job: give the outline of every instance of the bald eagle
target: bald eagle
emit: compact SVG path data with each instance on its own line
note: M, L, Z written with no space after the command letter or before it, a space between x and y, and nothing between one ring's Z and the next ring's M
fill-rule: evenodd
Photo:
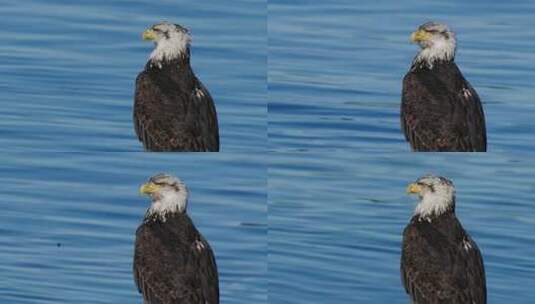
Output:
M401 261L401 278L406 291L414 304L437 304L441 303L456 304L486 304L486 283L483 259L477 245L464 229L455 214L455 189L452 182L444 177L424 176L408 186L407 192L419 195L420 201L416 208L415 214L403 232L403 239Z
M484 113L478 95L474 89L464 77L454 61L456 46L455 34L445 25L433 22L429 22L422 25L411 36L412 41L419 44L422 49L413 61L410 71L404 76L403 83L401 110L401 127L413 151L485 152L487 148L486 130Z
M186 212L188 197L188 190L185 185L180 179L164 174L159 174L150 178L149 182L141 186L140 193L150 195L152 202L145 215L143 222L136 231L135 251L133 265L133 271L135 282L139 291L143 296L144 304L174 304L178 303L189 304L214 304L219 303L219 297L218 274L215 257L209 244L196 228Z
M190 47L191 37L188 30L180 25L163 22L150 27L143 34L143 39L154 41L156 47L150 56L144 70L137 76L133 117L136 134L146 150L151 151L181 151L188 152L219 151L219 136L217 116L214 103L207 89L195 75L190 65Z

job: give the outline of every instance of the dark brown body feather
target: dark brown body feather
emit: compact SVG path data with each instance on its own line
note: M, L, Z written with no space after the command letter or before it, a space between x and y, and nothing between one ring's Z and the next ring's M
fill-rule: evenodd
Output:
M476 244L465 231L453 213L449 212L433 219L431 223L426 220L420 220L417 216L413 217L410 223L404 230L401 263L401 273L402 281L406 291L410 296L412 303L417 304L486 304L486 282L483 262L481 254Z
M404 76L401 109L401 125L406 139L410 144L413 151L444 151L461 152L476 151L485 152L487 147L486 130L484 114L480 100L476 92L463 76L455 63L451 61L438 63L431 69L424 66L415 66Z
M145 70L140 73L136 80L134 111L133 116L136 134L146 150L151 151L182 151L186 152L219 151L219 136L217 116L215 106L209 92L195 76L189 64L189 56L164 63L160 69L156 64L147 63Z
M194 226L189 217L185 213L169 216L164 223L156 218L146 220L137 230L136 237L133 271L136 285L143 296L145 304L219 304L219 296L218 275L216 263L213 253L208 243Z

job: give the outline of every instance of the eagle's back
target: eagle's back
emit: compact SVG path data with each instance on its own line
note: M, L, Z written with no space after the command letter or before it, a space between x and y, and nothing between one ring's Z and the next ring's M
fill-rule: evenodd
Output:
M219 135L217 115L214 103L208 91L192 72L185 76L177 77L168 69L147 68L136 78L136 84L134 108L134 124L136 133L146 150L153 151L219 151Z
M219 304L218 270L213 252L208 243L195 227L187 215L169 218L165 223L157 220L144 222L137 230L136 237L133 270L135 282L146 304L174 304L179 303L196 304L200 303L207 304Z
M439 64L432 69L416 67L407 73L403 81L403 86L401 110L401 124L406 140L410 143L412 150L419 151L486 151L486 131L484 114L478 94L463 76L454 62Z
M482 257L478 246L465 231L455 216L447 216L430 223L425 220L421 221L414 217L411 223L404 229L401 262L401 278L406 291L414 304L437 304L441 303L460 304L486 304L486 286L485 275Z

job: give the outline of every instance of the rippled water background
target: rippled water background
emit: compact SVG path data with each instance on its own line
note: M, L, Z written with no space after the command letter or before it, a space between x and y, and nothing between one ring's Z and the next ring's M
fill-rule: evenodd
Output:
M1 26L0 31L0 72L0 149L7 151L19 150L62 151L141 151L141 146L133 132L132 109L135 77L143 68L153 45L141 40L141 32L149 26L162 20L167 20L187 26L193 34L192 66L197 75L209 89L215 101L219 117L222 151L263 150L266 146L266 55L266 2L259 0L158 1L137 0L131 1L103 1L30 0L26 1L3 0L0 5Z
M419 47L409 43L409 35L419 25L429 20L445 21L457 34L458 43L457 62L466 77L477 90L484 104L487 120L489 151L532 151L535 147L532 137L535 130L533 122L535 87L535 30L535 2L530 0L496 1L464 1L460 0L444 1L411 0L403 1L347 0L317 1L307 0L291 1L269 0L269 129L269 147L273 150L349 149L363 151L408 151L409 147L404 141L399 125L399 110L402 79Z
M142 303L132 280L131 267L134 233L149 202L136 194L139 184L160 170L180 175L191 188L190 215L216 251L221 277L222 303L265 303L269 289L269 303L408 303L399 279L400 233L410 218L415 198L404 195L406 184L429 171L453 178L458 190L458 216L484 252L490 303L530 303L535 282L535 181L535 158L520 154L452 155L412 155L396 153L409 150L398 127L401 80L418 48L407 41L411 31L430 18L448 23L457 33L459 48L456 62L483 99L487 121L490 152L533 151L535 76L535 2L531 1L360 1L269 1L267 18L265 0L214 1L119 1L3 0L0 6L0 78L0 151L34 151L34 153L0 154L0 274L0 303ZM87 153L114 151L141 151L134 134L131 118L135 77L143 67L153 45L140 40L140 33L151 24L164 19L183 24L193 31L192 67L214 96L219 114L223 152L270 149L281 153L184 155L127 153ZM269 242L266 200L266 165L269 161ZM269 119L266 115L267 52L269 56ZM85 153L48 153L52 151L80 151ZM318 153L323 149L340 150L333 153ZM268 118L269 145L265 144ZM266 46L267 20L270 47Z
M466 229L476 241L482 251L486 268L489 303L532 303L535 280L535 204L535 170L533 157L496 155L475 156L407 154L403 157L383 156L358 156L341 153L329 154L307 153L278 153L271 158L269 172L269 259L269 290L271 303L409 303L401 284L399 270L401 235L412 214L417 198L404 194L407 184L428 173L443 175L452 179L457 189L457 214Z
M209 241L216 255L219 271L222 303L265 303L267 298L266 259L267 214L266 201L266 164L262 157L221 154L185 155L132 153L76 154L49 153L40 156L33 154L3 154L0 163L0 210L0 303L22 304L71 303L143 303L132 278L132 261L135 230L140 223L149 204L148 198L137 195L139 186L155 173L165 171L181 177L190 189L189 213L198 228Z

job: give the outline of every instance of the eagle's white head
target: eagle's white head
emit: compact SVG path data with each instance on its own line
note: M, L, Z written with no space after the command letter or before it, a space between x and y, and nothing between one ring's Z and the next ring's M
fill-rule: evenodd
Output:
M407 192L411 194L416 194L419 196L420 200L415 210L415 215L417 215L421 218L429 219L440 215L448 211L454 212L455 206L455 188L453 184L448 178L428 175L420 178L415 182L410 184L407 189Z
M155 42L155 48L151 54L149 60L154 64L161 67L163 63L176 59L180 57L188 56L189 48L192 39L189 30L177 24L173 24L165 21L154 25L145 31L144 31L142 36L144 40L150 40Z
M432 69L435 63L441 61L447 62L454 60L456 49L456 42L455 35L446 25L435 22L427 22L419 27L417 31L413 32L411 36L411 42L418 43L421 48L420 52L415 58L413 62L413 66L424 65L431 69Z
M151 206L149 208L146 216L157 215L163 220L165 221L166 215L174 213L186 213L189 193L187 187L179 178L161 173L150 178L148 182L142 185L139 190L140 194L145 194L150 196L152 200Z

